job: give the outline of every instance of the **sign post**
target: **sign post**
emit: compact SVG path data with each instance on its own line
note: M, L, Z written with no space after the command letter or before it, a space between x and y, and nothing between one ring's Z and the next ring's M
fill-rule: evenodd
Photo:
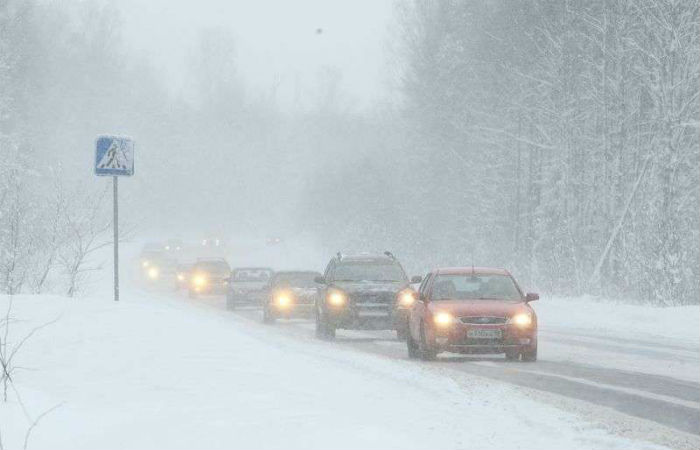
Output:
M118 238L119 234L118 229L118 180L119 176L132 176L134 173L134 144L132 139L126 137L103 135L96 138L95 153L95 174L99 176L111 176L113 183L113 220L114 272L114 301L119 301L119 251Z
M114 301L119 301L119 251L118 228L118 176L113 176L113 254L113 259L114 263L113 265L114 293Z

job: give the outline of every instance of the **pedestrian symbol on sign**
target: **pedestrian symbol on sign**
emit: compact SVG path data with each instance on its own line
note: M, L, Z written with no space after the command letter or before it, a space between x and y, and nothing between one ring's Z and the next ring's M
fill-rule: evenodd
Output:
M111 145L105 154L102 159L98 164L98 169L126 169L126 158L123 151L117 141L112 141Z
M96 142L95 174L99 175L124 176L130 176L134 174L133 153L133 141L128 138L112 136L99 136Z

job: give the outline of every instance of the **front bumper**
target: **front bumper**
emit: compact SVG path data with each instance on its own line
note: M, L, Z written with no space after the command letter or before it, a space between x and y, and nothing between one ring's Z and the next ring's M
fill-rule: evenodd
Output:
M227 300L232 303L246 305L253 305L260 306L264 304L265 294L259 291L231 291L230 288L227 292Z
M446 330L436 330L431 338L432 345L438 352L448 352L468 354L492 354L505 353L511 351L525 351L533 349L537 344L537 328L522 328L509 324L504 324L483 326L456 324ZM469 330L500 330L501 338L478 338L469 336Z
M408 310L401 308L397 308L392 305L382 304L350 304L340 308L327 306L326 312L330 322L337 328L346 329L371 330L389 330L401 328L406 328L408 317Z
M194 286L190 285L190 291L198 294L219 295L226 294L228 291L228 284L223 281L213 281L201 286Z
M282 306L272 303L267 305L267 309L272 317L288 319L293 318L309 318L313 317L315 305L312 303L299 303Z

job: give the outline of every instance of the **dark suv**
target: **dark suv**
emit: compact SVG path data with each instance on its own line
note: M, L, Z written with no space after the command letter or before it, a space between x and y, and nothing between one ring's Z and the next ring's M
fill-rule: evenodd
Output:
M410 288L409 281L402 266L389 251L382 255L369 255L345 256L340 253L328 263L324 275L315 280L321 284L315 306L316 336L322 339L334 339L336 328L347 329L395 329L400 340L406 337L408 310L416 300L416 292ZM413 277L412 283L420 282L420 277Z

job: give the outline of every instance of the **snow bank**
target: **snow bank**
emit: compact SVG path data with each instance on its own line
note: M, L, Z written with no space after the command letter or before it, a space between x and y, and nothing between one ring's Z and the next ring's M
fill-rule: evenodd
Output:
M19 448L30 420L56 404L62 406L42 419L32 434L28 448L143 448L417 448L536 448L540 449L613 448L657 448L606 434L574 416L538 402L510 386L473 379L459 385L422 365L411 361L395 361L339 348L331 343L287 338L282 331L250 322L234 315L177 299L153 298L126 292L118 305L104 298L69 300L57 297L15 297L14 316L24 321L14 324L10 335L15 341L32 327L60 316L58 322L39 331L19 354L17 364L33 370L17 372L16 384L30 418L25 417L15 395L0 410L0 429L6 448ZM7 307L7 298L0 298L0 307Z
M633 339L647 339L651 341L662 340L660 341L675 340L680 343L697 346L700 341L700 305L669 307L664 308L651 306L625 304L593 297L585 296L576 298L556 297L544 297L533 305L537 312L543 329L565 329L571 331L579 330L598 334L602 336L611 335Z

